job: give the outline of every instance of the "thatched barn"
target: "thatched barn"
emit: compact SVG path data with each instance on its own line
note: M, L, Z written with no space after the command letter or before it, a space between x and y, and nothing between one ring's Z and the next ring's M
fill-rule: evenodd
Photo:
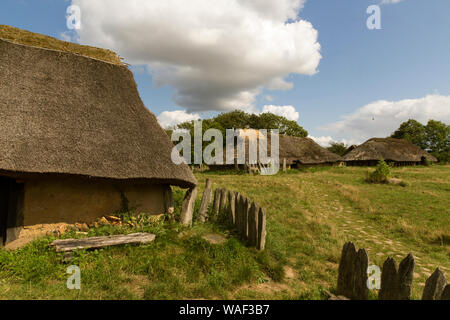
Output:
M412 143L403 139L387 138L373 138L354 148L343 157L347 165L354 166L375 166L382 157L386 162L401 166L406 165L416 165L425 163L427 159L430 162L437 162L436 158Z
M286 166L292 168L297 168L310 166L327 165L334 165L338 164L342 161L341 157L320 146L310 138L295 137L283 135L279 135L279 162L281 167L286 160ZM237 168L233 165L210 165L210 170L219 170ZM249 154L248 156L249 147L248 138L246 138L245 157L246 161L249 162ZM267 147L268 153L270 156L271 144L270 133L268 136ZM246 165L241 164L237 167L244 169ZM254 129L243 130L245 133ZM238 152L235 149L235 158ZM256 137L257 133L252 136Z
M293 168L296 168L308 166L329 165L334 165L338 164L343 160L340 156L322 147L310 138L293 137L280 135L280 161L286 158L286 163Z
M160 214L165 212L171 185L189 188L196 185L196 179L187 165L175 165L171 160L172 143L159 125L155 116L146 108L141 100L132 74L128 68L120 63L107 62L73 53L24 45L0 39L0 245L22 237L30 237L44 233L57 224L90 223L105 215L126 209L149 214Z

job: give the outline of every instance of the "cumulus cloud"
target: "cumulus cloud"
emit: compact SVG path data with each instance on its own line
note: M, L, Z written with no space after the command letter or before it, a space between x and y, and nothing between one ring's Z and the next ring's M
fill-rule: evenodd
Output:
M307 136L323 147L329 147L333 142L343 143L347 146L349 146L355 144L359 144L359 141L354 139L335 139L330 136L319 136L321 137Z
M299 117L299 114L294 107L289 105L285 106L269 105L265 105L263 108L262 113L266 113L267 112L272 113L276 115L282 116L290 120L294 121L298 121Z
M172 127L178 124L189 121L195 120L199 120L200 116L197 114L190 114L186 112L183 110L179 110L175 111L165 111L160 114L157 118L160 125L164 128Z
M384 137L388 136L398 128L402 122L413 119L425 124L431 119L438 120L446 123L450 123L450 96L443 96L436 94L417 99L408 99L397 101L392 101L380 100L361 107L351 114L343 116L343 120L321 127L320 129L333 132L338 136L361 143L370 138L375 137Z
M321 59L318 33L310 22L296 18L306 0L216 0L212 2L208 0L126 0L72 0L72 4L80 6L82 14L82 28L77 30L80 42L112 49L124 57L129 63L148 65L156 85L169 85L175 87L174 102L192 112L215 111L228 111L237 108L248 110L254 109L255 98L265 88L273 90L288 90L294 85L285 79L289 74L314 75Z

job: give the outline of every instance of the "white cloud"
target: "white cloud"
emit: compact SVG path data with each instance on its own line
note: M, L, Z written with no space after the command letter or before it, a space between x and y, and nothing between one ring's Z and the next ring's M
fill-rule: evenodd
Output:
M125 58L129 63L148 65L156 85L169 85L175 87L174 102L192 112L200 112L212 110L225 111L241 108L245 110L254 109L255 97L261 93L264 88L280 90L289 90L293 85L284 79L290 74L314 75L321 59L317 32L310 22L296 18L306 0L216 0L212 2L208 0L126 0L72 0L73 4L78 5L81 9L83 27L77 31L80 38L80 42L112 49Z
M327 147L330 146L331 143L335 141L331 136L323 136L319 137L309 136L307 137L310 138L315 141L315 142L323 147Z
M289 105L287 106L266 105L265 105L263 108L262 113L266 113L267 112L272 113L276 115L282 116L290 120L294 121L298 121L299 117L299 114L294 107Z
M157 118L159 123L163 128L172 127L178 124L188 121L197 120L201 117L197 114L190 114L186 112L183 110L178 110L176 111L165 111L160 114Z
M340 139L340 140L332 138L331 136L319 136L321 137L307 136L323 147L328 147L334 142L343 143L347 146L349 146L355 144L359 144L358 140L352 139Z
M72 32L61 32L59 35L60 39L67 42L73 42L74 38L73 36L74 36Z
M402 1L405 1L403 0L382 0L381 4L394 4L398 3Z
M450 96L443 96L436 94L417 99L407 99L399 101L393 101L379 100L364 106L349 115L343 116L343 120L321 127L320 129L335 133L339 137L353 140L359 143L373 137L384 137L388 136L398 128L402 122L413 119L425 124L431 119L438 120L446 123L450 123Z

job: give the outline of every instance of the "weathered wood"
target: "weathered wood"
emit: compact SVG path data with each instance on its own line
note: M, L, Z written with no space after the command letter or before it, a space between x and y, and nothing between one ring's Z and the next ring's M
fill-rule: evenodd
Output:
M367 276L368 263L369 261L367 251L364 249L359 249L356 256L355 263L354 280L354 284L353 295L350 297L355 300L368 300L368 289L367 285L368 275Z
M444 300L449 301L450 299L450 284L447 284L443 291L441 296L441 300Z
M344 244L342 251L341 258L339 265L338 274L337 294L350 298L353 296L354 282L354 276L356 256L357 254L355 246L352 242L348 242Z
M108 246L120 245L125 244L142 244L152 242L155 238L155 234L145 233L132 233L134 234L120 235L106 236L94 237L79 239L70 239L56 240L51 243L51 245L56 247L56 252L66 252L75 250L80 249L85 249L100 248Z
M192 221L194 209L195 202L197 194L197 188L195 187L190 189L189 188L186 193L183 201L181 210L180 219L181 224L185 225L186 226L190 226L192 225Z
M240 225L240 211L241 201L242 195L238 192L236 192L235 197L235 226L237 231L239 231Z
M259 207L256 203L252 203L249 213L248 218L248 242L250 246L256 246L258 241L258 217Z
M210 180L211 179L206 179L206 184L201 203L198 214L198 220L203 223L208 219L209 211L212 199L212 184Z
M266 240L266 210L260 206L258 214L258 232L257 249L261 251L265 250Z
M414 256L410 253L405 259L403 259L399 266L398 273L398 300L410 300L411 294L411 290L414 272L415 264Z
M232 192L234 191L229 191L228 194L228 217L227 221L228 219L229 224L234 225L235 223L235 206L236 193Z
M239 235L242 236L243 231L242 233L243 228L244 218L245 198L243 195L240 195L239 201L237 207L237 225L236 223L237 230Z
M283 172L286 172L287 170L286 162L286 158L283 158L283 163L282 168Z
M216 221L218 216L220 204L221 190L222 189L216 188L214 192L214 198L212 211L211 215L210 220L214 222Z
M251 207L251 202L249 198L245 197L244 200L244 204L242 220L242 236L244 239L248 239L248 217Z
M225 189L221 189L220 192L219 213L219 217L220 215L221 219L226 215L227 195L227 190Z
M169 221L174 221L175 217L174 216L174 205L172 193L172 190L170 186L168 186L164 191L164 196L163 194L164 200L164 205L165 213L167 214Z
M443 292L446 285L446 280L444 275L438 267L433 274L426 280L426 282L422 297L422 300L440 300Z
M399 286L398 279L398 269L396 263L394 259L389 257L386 260L383 265L381 279L381 286L378 297L381 300L398 300L398 290Z

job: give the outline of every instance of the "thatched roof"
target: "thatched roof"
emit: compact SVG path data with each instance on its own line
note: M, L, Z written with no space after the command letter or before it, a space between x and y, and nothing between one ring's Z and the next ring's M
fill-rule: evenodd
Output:
M106 49L93 47L60 40L46 35L35 33L10 26L4 25L0 25L0 38L15 43L30 46L55 50L77 54L119 65L123 65L122 59L117 54L110 50Z
M187 165L175 165L171 160L172 143L157 122L156 118L142 103L132 74L126 67L70 53L16 44L0 39L0 170L10 172L67 174L116 179L143 179L150 182L165 183L187 187L194 186L197 182Z
M285 158L288 165L290 165L298 163L307 165L327 163L332 163L342 161L341 157L322 147L309 138L294 137L283 135L279 135L279 159L281 164L284 158ZM242 130L243 132L254 132L253 136L244 138L246 142L245 151L245 155L246 161L249 161L249 139L255 140L256 144L258 141L258 130L252 129ZM268 133L267 142L267 153L271 155L271 135ZM237 149L235 145L234 152L237 159ZM224 164L226 157L226 151L224 148Z
M403 139L387 138L372 138L343 156L345 161L365 161L378 160L381 158L388 161L407 162L420 162L423 156L432 162L437 162L436 158L417 146Z
M303 164L313 164L332 163L342 161L342 158L338 155L333 153L319 145L310 138L293 137L289 136L280 135L280 162L284 157L289 165L297 162Z

